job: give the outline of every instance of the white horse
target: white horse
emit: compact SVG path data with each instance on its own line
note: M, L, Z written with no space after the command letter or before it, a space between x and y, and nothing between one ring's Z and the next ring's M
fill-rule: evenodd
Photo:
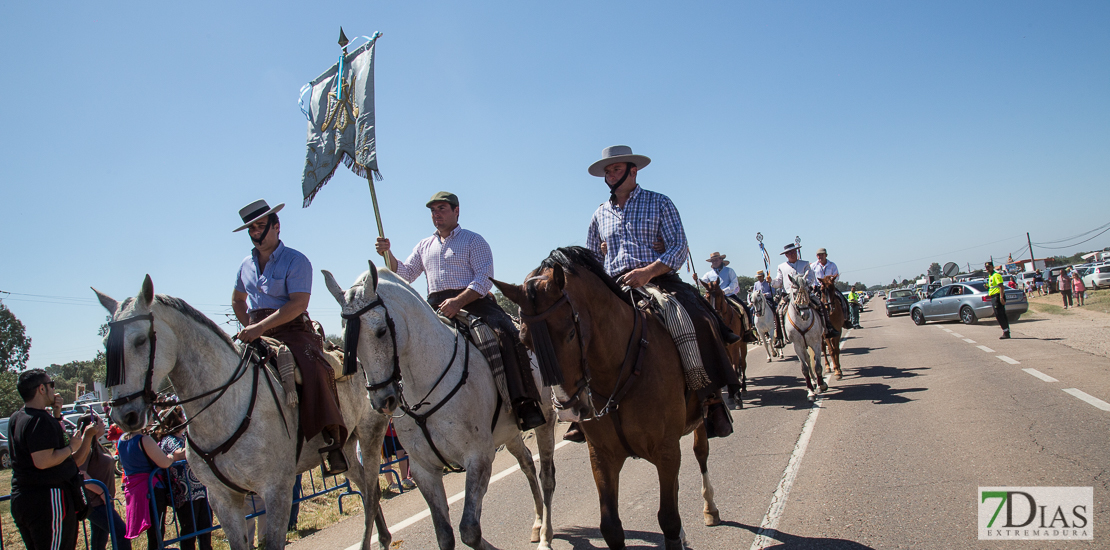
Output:
M763 293L754 288L749 294L749 303L752 307L755 326L759 343L763 345L767 353L767 362L771 362L773 357L782 357L781 351L773 345L773 338L775 326L773 306L767 303L766 298Z
M442 476L445 467L461 466L466 472L466 494L460 528L461 541L473 548L488 548L482 536L480 521L482 503L492 472L492 464L497 447L503 444L516 459L528 480L534 501L534 521L530 542L539 542L539 549L549 549L552 540L551 507L554 488L554 410L549 402L542 403L548 423L535 429L541 464L539 480L531 453L524 444L513 414L505 407L498 407L498 394L491 370L484 356L459 333L447 327L411 286L389 270L378 271L371 261L369 271L363 273L346 292L328 271L323 271L328 288L342 307L344 318L358 321L357 356L370 378L370 398L374 409L390 415L399 407L406 413L393 419L398 438L409 454L411 472L429 507L440 549L452 549L455 543ZM550 389L544 387L540 395L549 395ZM413 416L422 416L422 426Z
M786 332L802 365L802 370L807 386L807 399L815 402L817 394L828 390L820 366L821 351L825 328L822 318L814 309L810 295L810 287L804 275L790 274L790 280L795 284L795 289L791 295L784 322Z
M295 408L287 405L279 379L267 369L249 366L239 371L241 350L219 326L180 299L154 294L152 280L147 276L137 297L119 302L94 289L101 303L112 315L110 339L122 348L122 382L111 387L116 400L109 416L126 431L140 430L147 424L155 391L168 379L182 402L226 385L224 393L216 392L182 405L189 421L187 460L200 481L208 488L209 499L233 550L249 550L245 517L250 511L243 490L260 495L272 520L266 522L265 536L267 550L284 549L289 514L296 475L320 465L319 449L325 445L320 434L299 446L299 416ZM377 521L381 549L390 548L391 538L379 507L380 489L378 484L379 452L389 418L373 410L366 393L364 372L336 384L342 413L350 434L344 449L350 466L346 474L362 493L366 520L362 548L371 549L372 522ZM211 453L231 441L229 448L206 461L198 452ZM362 465L356 459L355 442L362 445Z

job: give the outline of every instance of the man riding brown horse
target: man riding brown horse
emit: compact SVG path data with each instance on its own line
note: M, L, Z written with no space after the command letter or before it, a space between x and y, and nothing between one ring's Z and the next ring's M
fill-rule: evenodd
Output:
M604 149L602 158L591 165L588 170L591 175L603 177L610 191L610 198L595 211L588 230L587 246L602 261L605 271L620 283L636 290L651 283L679 302L693 324L700 361L710 382L705 388L695 388L707 409L706 424L710 437L724 437L732 433L731 418L719 395L720 389L727 385L731 395L739 392L740 385L724 344L741 340L727 326L693 287L681 281L675 271L681 267L688 254L687 241L678 211L668 197L642 188L637 184L637 173L650 163L649 157L634 154L628 146L614 146ZM662 254L653 249L652 243L661 238L666 248ZM607 245L602 253L602 242Z
M694 278L703 288L708 289L709 283L716 281L725 297L726 303L742 315L743 321L739 334L743 334L743 343L757 342L758 338L754 332L754 321L752 312L740 290L738 279L733 269L728 266L727 256L714 251L707 260L711 265L711 270L699 277L695 272Z

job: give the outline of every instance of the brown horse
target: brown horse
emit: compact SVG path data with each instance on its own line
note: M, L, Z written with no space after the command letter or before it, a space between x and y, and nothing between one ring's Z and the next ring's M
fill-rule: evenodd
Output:
M556 249L520 286L493 281L503 295L520 306L524 326L520 337L535 352L546 385L552 385L562 417L578 419L588 445L592 469L599 495L601 518L600 529L609 548L625 549L625 535L618 512L619 474L627 457L642 458L656 466L660 487L659 521L667 550L684 548L685 536L678 508L678 476L681 459L680 438L694 431L694 451L702 473L705 525L721 523L706 468L709 446L699 398L686 388L680 356L667 329L655 316L634 306L631 297L616 285L587 248L573 247Z
M847 316L835 285L836 275L820 278L821 286L820 296L821 302L828 312L830 324L837 328L836 336L823 338L822 351L825 356L826 372L834 372L837 380L842 379L843 375L840 364L840 339Z
M729 328L736 334L741 335L745 334L743 314L730 304L721 289L718 281L712 281L702 286L707 290L705 294L706 299L721 317ZM734 369L741 384L740 399L735 400L738 408L743 409L742 397L746 392L746 358L748 350L747 342L739 341L732 344L727 344L726 349Z

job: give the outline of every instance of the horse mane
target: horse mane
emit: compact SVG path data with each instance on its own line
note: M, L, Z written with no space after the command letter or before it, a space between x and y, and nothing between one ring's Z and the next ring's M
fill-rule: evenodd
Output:
M550 253L533 272L538 272L543 269L553 268L557 265L561 266L566 272L575 275L579 274L578 268L584 268L596 276L615 294L628 304L633 305L631 299L612 278L606 272L591 250L580 246L559 247ZM534 281L527 283L528 296L534 299L536 295L535 285Z
M234 351L238 354L238 349L229 335L219 327L216 323L184 301L178 298L161 294L156 294L155 301L162 305L166 306L182 314L212 331L216 335Z

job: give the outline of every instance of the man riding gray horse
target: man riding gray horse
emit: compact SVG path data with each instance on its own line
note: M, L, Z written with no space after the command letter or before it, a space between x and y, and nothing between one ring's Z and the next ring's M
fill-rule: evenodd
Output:
M788 298L795 290L795 286L789 277L793 275L803 276L812 289L818 286L815 271L808 261L798 259L801 248L800 244L792 243L785 246L780 254L786 256L786 261L779 265L776 277L771 281L772 287L784 290L784 298L778 307L778 315L782 317L789 302ZM828 317L828 313L823 307L814 307L824 322L827 337L837 336L838 332L836 327L832 327ZM781 323L780 321L778 334L776 334L776 345L781 342L782 336ZM817 295L812 293L811 297L815 305L819 305L821 301Z
M243 223L235 232L247 229L254 246L250 255L243 260L237 275L231 304L238 320L244 327L235 338L249 344L263 336L279 340L290 350L302 373L300 424L305 441L323 432L326 446L320 450L328 475L346 472L348 465L342 450L348 434L338 402L334 371L323 354L324 337L314 326L307 313L312 285L312 266L305 255L284 245L279 237L281 227L277 213L284 207L284 202L271 209L265 200L258 200L241 209L239 213Z
M427 203L436 232L418 243L404 263L400 262L390 251L390 240L379 237L376 243L377 252L385 256L390 269L411 284L421 273L425 273L428 287L428 303L447 318L453 318L461 311L479 317L497 334L503 362L508 393L521 430L528 430L544 424L546 420L539 405L539 394L532 376L527 350L520 341L518 329L490 293L494 271L492 251L484 238L459 226L459 201L455 194L439 191Z
M641 188L637 183L637 173L650 163L649 157L634 154L628 146L612 146L604 149L602 157L587 169L592 176L603 177L610 191L610 198L597 208L589 226L586 244L602 262L607 273L619 283L637 290L650 283L678 302L692 323L700 361L709 380L705 387L693 388L706 405L706 427L710 437L726 437L732 433L731 419L720 397L720 388L727 386L730 394L738 394L740 385L724 345L741 340L725 324L700 294L690 285L682 281L676 273L689 254L686 236L677 210L667 196ZM666 249L660 253L651 246L660 238Z

